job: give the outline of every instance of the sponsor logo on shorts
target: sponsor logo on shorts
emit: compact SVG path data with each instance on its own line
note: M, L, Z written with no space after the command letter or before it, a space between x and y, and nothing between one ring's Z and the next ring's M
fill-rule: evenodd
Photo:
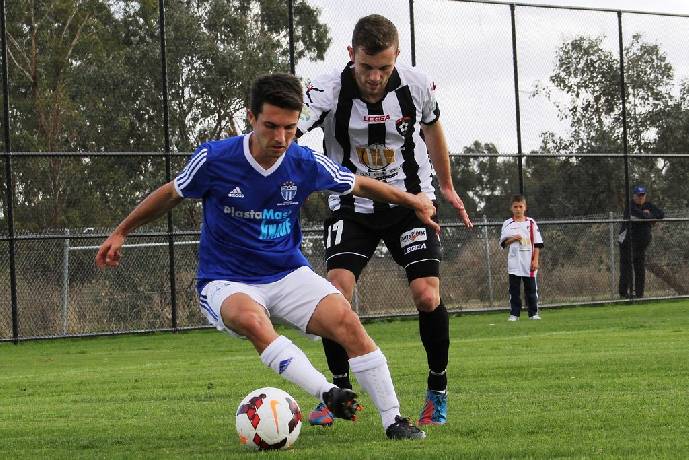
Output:
M414 228L400 235L400 246L403 248L414 243L416 243L427 240L427 233L425 228Z
M407 247L404 251L405 255L418 250L425 249L427 248L426 243L418 243Z

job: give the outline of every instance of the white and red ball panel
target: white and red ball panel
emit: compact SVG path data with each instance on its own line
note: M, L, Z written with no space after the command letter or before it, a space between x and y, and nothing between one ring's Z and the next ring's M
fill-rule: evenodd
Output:
M283 390L271 387L265 387L250 392L239 405L236 412L236 426L241 444L254 449L264 450L288 448L298 439L302 422L302 415L296 400Z

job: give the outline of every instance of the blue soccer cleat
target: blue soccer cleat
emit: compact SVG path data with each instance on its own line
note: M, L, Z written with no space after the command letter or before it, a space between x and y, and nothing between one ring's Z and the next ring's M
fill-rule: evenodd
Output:
M334 416L328 408L324 402L320 402L313 411L310 412L308 419L310 425L315 426L332 426L334 422Z
M442 425L446 423L447 419L447 392L439 392L431 390L428 390L424 407L421 412L418 422L419 425Z

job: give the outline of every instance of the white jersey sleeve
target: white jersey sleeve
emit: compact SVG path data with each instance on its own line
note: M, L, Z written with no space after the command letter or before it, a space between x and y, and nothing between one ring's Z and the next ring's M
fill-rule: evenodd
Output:
M435 93L436 87L435 82L426 76L425 76L423 99L421 122L427 125L435 123L439 119L440 113L438 104Z
M298 131L302 134L310 131L320 126L331 111L336 108L339 91L339 85L340 73L330 73L318 77L311 81L307 82L304 94L304 102L298 125Z
M530 219L532 224L533 234L533 239L532 243L535 245L541 245L543 244L543 240L541 235L540 230L536 222L532 219Z
M500 238L499 243L502 247L504 241L505 241L512 236L513 236L510 231L510 227L509 225L512 221L512 219L508 219L506 220L505 220L502 226Z

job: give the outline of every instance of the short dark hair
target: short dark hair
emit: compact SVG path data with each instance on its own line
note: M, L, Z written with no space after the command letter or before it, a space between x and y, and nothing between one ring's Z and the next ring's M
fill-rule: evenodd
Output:
M511 203L520 202L526 202L526 198L521 194L516 194L512 196Z
M359 19L354 28L352 39L352 46L355 50L360 47L369 55L376 54L392 46L399 49L399 37L397 29L391 21L383 16L376 14L372 14Z
M256 118L260 114L264 103L268 103L280 108L301 111L303 103L303 90L299 79L293 75L282 73L260 75L253 83L251 88L249 108Z

